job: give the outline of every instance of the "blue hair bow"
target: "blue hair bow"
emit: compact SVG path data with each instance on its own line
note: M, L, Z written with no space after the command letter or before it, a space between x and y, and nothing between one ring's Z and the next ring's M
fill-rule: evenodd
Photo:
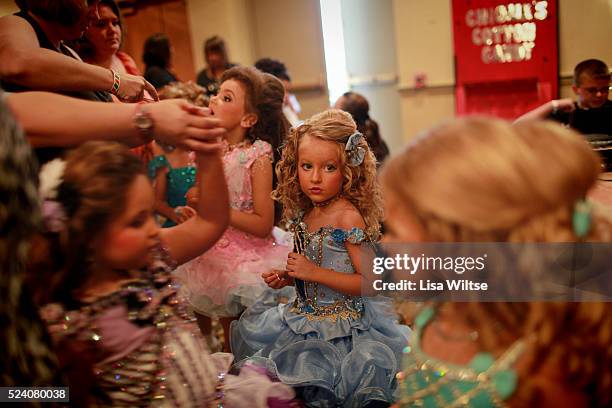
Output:
M363 139L363 135L359 132L354 132L349 138L347 142L345 147L345 151L347 155L349 165L354 167L362 164L365 157L366 151L362 146L358 146L359 142Z

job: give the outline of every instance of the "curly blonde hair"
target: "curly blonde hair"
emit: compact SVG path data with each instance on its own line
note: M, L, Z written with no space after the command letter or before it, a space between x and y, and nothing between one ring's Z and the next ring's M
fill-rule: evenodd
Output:
M385 190L415 218L423 230L427 241L438 242L571 242L579 240L573 229L572 220L575 203L584 198L596 182L601 171L601 160L581 136L552 122L523 123L513 126L502 120L474 117L449 122L426 132L384 166L381 176ZM479 343L484 350L502 351L518 338L528 336L534 339L525 355L527 362L520 372L521 382L510 403L517 406L540 406L547 397L537 374L549 375L551 366L567 388L581 393L589 399L589 406L610 406L612 393L612 354L609 347L612 342L612 303L477 303L446 304L456 316L463 316L479 333ZM584 241L610 242L612 238L612 221L594 206L590 229ZM529 267L517 273L530 274Z
M522 123L512 126L504 121L490 118L474 117L444 124L423 134L384 167L381 176L387 191L410 208L432 241L503 242L570 242L576 240L571 221L576 201L585 198L589 189L593 187L601 171L601 160L581 136L554 123ZM586 240L612 241L609 219L595 207L593 216L596 220Z
M376 158L363 138L357 146L364 148L366 153L363 162L358 166L351 166L346 163L347 158L344 149L349 137L357 130L356 124L349 113L336 109L330 109L315 115L299 126L292 129L283 149L281 159L276 166L276 173L278 177L278 185L273 194L274 199L281 202L283 209L283 222L289 222L297 218L301 211L307 211L313 207L311 200L301 191L298 175L298 150L301 139L306 135L337 143L343 178L342 195L356 207L364 219L368 236L374 240L378 239L380 234L380 224L383 215L382 204L382 193L376 179Z

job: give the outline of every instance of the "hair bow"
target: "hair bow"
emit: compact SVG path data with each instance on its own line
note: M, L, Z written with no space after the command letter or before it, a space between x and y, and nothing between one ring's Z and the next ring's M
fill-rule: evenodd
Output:
M349 138L346 144L345 149L348 159L348 164L353 167L358 166L362 164L365 157L366 150L362 147L358 146L359 142L363 139L363 135L359 132L354 132Z
M42 166L39 173L39 194L43 219L47 231L57 233L63 230L68 220L68 214L73 214L79 206L79 200L78 193L70 184L63 181L66 162L60 159L55 159Z

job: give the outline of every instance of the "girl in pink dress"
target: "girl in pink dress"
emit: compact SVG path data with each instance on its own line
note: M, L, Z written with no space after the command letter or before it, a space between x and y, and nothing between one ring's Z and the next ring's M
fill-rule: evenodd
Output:
M224 169L230 197L230 225L216 245L204 254L179 268L177 273L184 283L184 293L192 305L204 334L210 334L210 317L220 318L225 334L225 348L229 351L229 324L265 290L266 285L261 276L261 272L284 267L287 255L290 251L289 246L276 242L272 235L274 223L274 205L271 195L273 184L273 163L281 141L285 137L288 126L282 112L284 89L282 83L274 77L250 67L235 67L224 73L218 95L211 98L209 109L227 131L223 159Z

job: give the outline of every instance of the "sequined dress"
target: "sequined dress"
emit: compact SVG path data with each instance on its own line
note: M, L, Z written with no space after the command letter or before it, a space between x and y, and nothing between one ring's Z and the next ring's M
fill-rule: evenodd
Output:
M186 205L186 194L190 188L194 185L197 171L195 165L175 168L173 168L164 155L160 155L153 158L148 164L149 178L154 179L158 170L165 167L168 169L167 178L167 182L166 201L169 206L173 208ZM163 228L171 227L177 225L172 220L168 219L162 225Z
M514 368L515 363L523 355L527 342L523 339L516 340L497 360L490 353L482 352L475 355L467 366L452 364L433 358L421 349L421 337L425 328L435 318L435 308L425 307L415 320L415 330L408 346L404 349L403 370L397 376L400 381L400 395L397 402L402 407L422 407L431 408L456 407L489 408L506 406L505 401L509 399L517 388L518 376Z
M177 293L177 286L171 277L166 254L160 249L153 264L142 274L142 278L125 285L119 290L70 311L57 304L46 305L40 313L46 322L55 344L64 344L65 340L86 343L94 356L95 389L90 392L99 406L162 407L206 407L221 404L226 407L267 407L269 398L288 403L293 396L292 389L279 383L271 382L267 376L250 367L236 376L227 374L233 358L227 353L210 354L195 322ZM77 355L69 354L72 358L79 359Z
M237 316L268 288L261 277L261 273L273 269L284 269L290 248L278 239L278 243L271 234L267 237L261 238L229 226L217 243L208 252L176 269L176 275L183 281L185 295L198 313L213 317L222 317ZM246 213L253 213L253 190L251 177L254 164L262 157L272 160L272 146L268 143L257 139L253 144L247 144L230 149L226 143L226 151L223 157L224 170L227 183L231 208Z
M312 407L360 407L372 401L392 402L396 384L395 376L400 368L401 354L409 335L408 327L397 325L389 300L381 297L372 298L356 296L347 296L323 285L300 281L303 285L296 284L296 296L294 301L283 305L275 305L264 296L245 311L239 320L232 325L231 346L237 361L258 361L267 365L270 371L275 372L283 383L293 386L298 392L298 397ZM364 232L358 228L348 230L326 227L312 233L308 232L305 224L298 222L305 232L305 256L322 267L343 273L355 273L345 243L366 245Z

